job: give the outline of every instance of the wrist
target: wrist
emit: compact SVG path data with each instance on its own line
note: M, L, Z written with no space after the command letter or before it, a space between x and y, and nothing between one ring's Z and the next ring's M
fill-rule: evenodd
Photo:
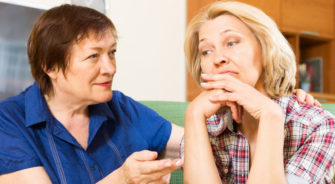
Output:
M185 113L185 119L190 119L203 120L205 121L207 119L203 112L197 108L192 106L193 105L189 105L186 110Z

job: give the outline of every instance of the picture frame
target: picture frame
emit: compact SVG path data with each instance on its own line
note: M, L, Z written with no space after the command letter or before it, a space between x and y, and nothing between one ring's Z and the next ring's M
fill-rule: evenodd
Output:
M302 61L300 65L299 66L299 87L306 91L316 92L321 93L323 92L323 59L320 57L315 57L317 58L313 58Z

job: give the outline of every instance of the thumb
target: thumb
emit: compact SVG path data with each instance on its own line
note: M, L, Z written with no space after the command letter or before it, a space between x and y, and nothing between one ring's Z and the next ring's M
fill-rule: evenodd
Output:
M154 160L156 159L158 155L157 152L146 150L142 150L144 151L135 152L132 154L132 158L138 161L149 161Z

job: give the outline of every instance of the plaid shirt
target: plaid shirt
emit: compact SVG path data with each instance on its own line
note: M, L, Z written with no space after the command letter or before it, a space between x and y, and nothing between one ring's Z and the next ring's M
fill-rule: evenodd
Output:
M286 114L284 136L285 134L284 151L284 167L287 174L298 176L309 183L334 183L333 178L334 174L335 154L335 129L334 116L328 112L318 107L306 105L300 105L297 101L296 96L284 97L275 100L282 108L285 115ZM207 120L207 126L209 134L216 165L223 183L232 183L243 184L247 182L249 170L249 145L247 140L243 134L236 129L236 124L232 119L230 108L223 108L218 112ZM181 149L181 156L183 157L184 143L182 140Z

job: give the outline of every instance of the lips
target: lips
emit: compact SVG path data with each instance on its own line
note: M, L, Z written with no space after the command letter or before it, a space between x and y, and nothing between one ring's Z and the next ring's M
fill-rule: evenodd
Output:
M96 83L94 84L102 87L111 87L111 81L108 81L100 83Z
M226 70L227 71L223 71L218 74L225 74L232 75L233 76L238 74L238 73L234 71Z

